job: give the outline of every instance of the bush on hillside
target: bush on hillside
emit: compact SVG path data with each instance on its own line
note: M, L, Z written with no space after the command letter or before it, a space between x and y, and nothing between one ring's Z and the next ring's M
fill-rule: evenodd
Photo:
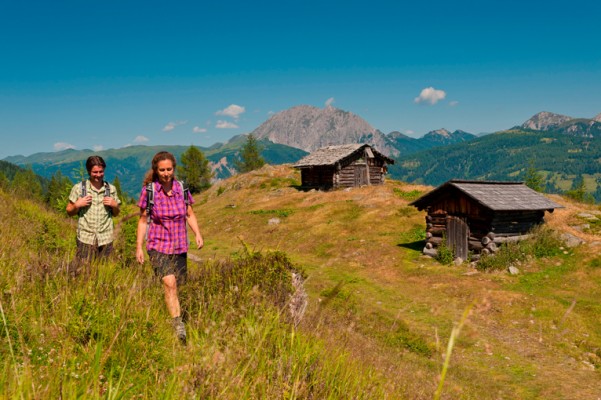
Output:
M504 243L495 254L487 255L483 255L477 264L477 268L481 270L503 270L514 264L525 261L530 258L539 258L556 256L562 253L563 249L563 243L555 231L544 225L540 225L530 231L531 236L527 239L516 243Z

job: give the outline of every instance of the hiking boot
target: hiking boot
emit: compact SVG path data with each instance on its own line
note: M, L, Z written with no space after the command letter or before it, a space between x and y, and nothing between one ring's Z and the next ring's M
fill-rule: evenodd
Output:
M177 317L173 319L173 323L177 338L179 339L180 343L185 345L186 343L186 332L185 325L182 320L181 317Z

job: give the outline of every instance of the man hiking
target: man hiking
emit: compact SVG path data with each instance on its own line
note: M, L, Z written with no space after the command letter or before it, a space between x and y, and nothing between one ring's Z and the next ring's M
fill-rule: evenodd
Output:
M118 197L116 187L104 181L104 175L106 164L102 157L94 155L88 158L86 162L86 169L90 178L74 185L70 193L66 211L69 216L79 215L77 230L77 248L72 273L77 274L80 267L84 264L88 264L93 259L110 256L113 250L113 224L112 217L119 215L121 202Z

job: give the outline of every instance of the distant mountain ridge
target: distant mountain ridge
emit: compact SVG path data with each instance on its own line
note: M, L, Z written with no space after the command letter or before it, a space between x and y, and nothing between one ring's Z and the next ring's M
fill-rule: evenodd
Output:
M102 156L107 164L106 179L111 182L118 176L123 190L131 196L138 196L144 175L150 167L152 158L158 151L169 151L179 160L181 156L189 147L173 145L149 146L138 145L95 152L89 149L81 150L70 149L58 152L38 153L28 156L15 156L7 157L4 162L20 166L31 166L34 172L42 177L49 178L60 169L62 175L76 182L80 177L85 161L90 155L96 154ZM239 156L239 150L246 141L246 136L240 134L224 144L219 143L208 148L198 147L203 152L210 163L216 179L223 179L235 174L234 162ZM263 150L261 154L268 164L276 164L293 163L305 156L307 152L299 149L266 141L260 141Z
M597 137L601 136L601 114L589 119L587 118L575 118L568 116L544 111L538 113L519 126L524 129L531 129L537 131L554 131L560 133L574 136L593 137Z
M322 147L333 145L339 145L355 143L368 143L373 145L384 154L394 156L399 154L383 133L373 127L362 118L352 113L328 106L323 109L306 105L300 105L275 114L252 132L255 137L298 148L310 152Z
M450 132L444 129L429 132L421 138L412 138L397 131L392 132L386 135L355 114L329 106L322 109L313 106L301 105L279 112L271 117L252 132L255 137L298 148L310 152L329 145L340 145L358 143L365 143L373 145L379 151L386 155L394 157L434 147L446 145L473 139L477 136L461 131Z
M390 168L391 177L435 185L448 178L487 179L519 179L524 170L525 157L517 154L527 154L529 158L542 159L553 153L553 161L540 166L551 173L564 173L563 169L568 167L576 173L590 173L601 178L601 173L594 168L601 156L596 139L601 137L601 113L592 118L577 118L545 111L536 114L520 125L507 131L479 136L460 130L436 129L417 139L395 130L386 135L357 115L331 106L323 108L301 105L274 114L252 132L264 147L262 154L269 164L293 163L315 149L329 145L367 143L399 162ZM156 151L167 150L179 157L189 146L134 146L97 152L108 161L107 178L118 175L125 191L132 193L138 190L141 177L149 166L151 158ZM59 152L35 154L27 157L19 156L8 157L4 160L20 166L32 165L35 173L48 178L59 169L65 175L73 177L87 156L97 153L90 150L66 150ZM217 179L225 178L235 173L233 162L238 156L240 148L245 141L246 135L238 135L224 144L217 143L207 148L200 148L210 161ZM575 148L569 137L583 138ZM496 147L512 149L510 154L500 153ZM474 160L473 151L480 153L477 161L468 161ZM541 133L533 139L531 133ZM523 141L527 136L535 141ZM591 165L583 167L584 160Z
M564 123L573 119L574 118L568 116L545 111L543 111L536 114L521 125L522 128L536 130L548 130L552 128L556 127Z
M445 129L439 129L434 131L429 132L420 138L413 138L397 131L393 131L387 135L388 140L390 140L394 146L399 152L398 156L404 156L412 154L416 152L442 146L468 141L477 137L475 135L462 131L458 130L451 132Z

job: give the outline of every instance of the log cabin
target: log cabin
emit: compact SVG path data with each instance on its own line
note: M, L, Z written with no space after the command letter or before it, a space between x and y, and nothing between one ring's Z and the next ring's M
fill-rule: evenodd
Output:
M421 210L426 210L426 242L423 252L428 255L435 256L439 245L444 241L453 250L456 257L466 260L470 251L473 259L478 259L481 254L495 253L503 243L522 240L529 236L531 229L544 222L545 212L553 212L555 208L564 208L532 189L521 182L450 180L409 204Z
M301 170L301 187L306 188L312 188L324 190L369 185L379 185L384 183L388 164L394 164L394 160L380 153L368 144L349 144L345 145L328 146L317 150L298 161L293 167Z

